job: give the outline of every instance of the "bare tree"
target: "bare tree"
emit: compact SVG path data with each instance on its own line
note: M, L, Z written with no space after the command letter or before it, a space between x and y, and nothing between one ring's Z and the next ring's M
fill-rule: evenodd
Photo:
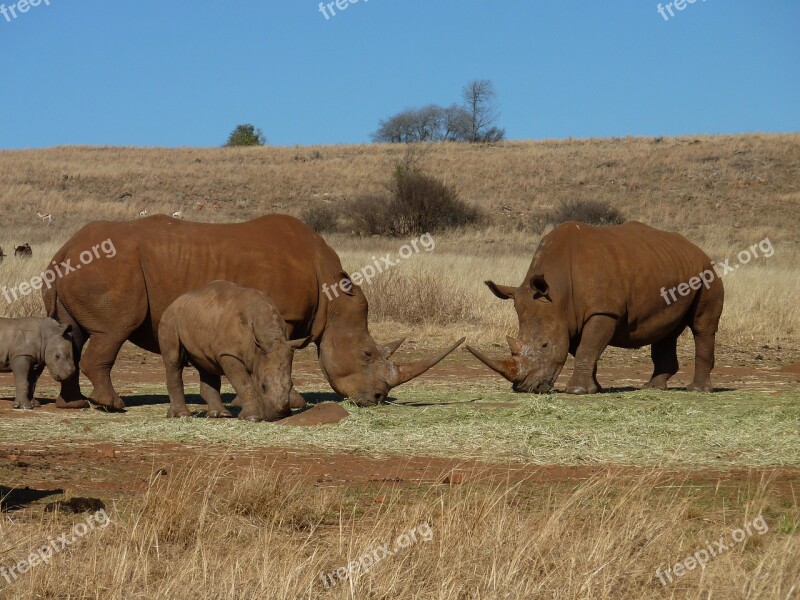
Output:
M499 142L505 137L505 130L494 126L498 116L496 105L496 96L492 83L487 80L476 80L467 85L462 91L463 105L453 104L446 108L433 104L418 108L409 108L379 122L378 130L372 136L374 143L407 143L433 141Z
M443 141L468 141L472 123L471 115L467 110L460 106L454 104L449 107L443 109L442 136Z
M491 80L474 80L465 86L462 91L462 97L465 109L469 115L469 126L468 141L475 142L498 141L504 139L505 131L495 126L499 113L496 104L496 93Z
M408 143L417 141L416 109L407 109L395 115L380 121L378 129L373 135L373 141L377 143Z

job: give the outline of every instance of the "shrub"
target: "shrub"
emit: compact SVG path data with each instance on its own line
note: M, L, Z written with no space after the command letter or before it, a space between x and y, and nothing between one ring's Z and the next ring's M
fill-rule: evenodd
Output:
M568 221L574 220L593 225L615 225L623 223L625 219L621 212L609 203L601 201L580 199L564 200L546 217L548 222L555 225Z
M418 235L428 232L432 233L478 223L483 218L480 211L460 199L456 190L438 179L413 169L398 167L395 172L388 197L374 196L361 197L350 204L350 210L356 231L365 234L395 236Z
M338 216L339 212L333 205L320 205L307 208L302 213L300 218L308 226L318 233L332 232L338 230Z
M237 146L263 146L266 142L264 135L260 129L251 124L242 124L237 126L229 136L225 145L230 147Z

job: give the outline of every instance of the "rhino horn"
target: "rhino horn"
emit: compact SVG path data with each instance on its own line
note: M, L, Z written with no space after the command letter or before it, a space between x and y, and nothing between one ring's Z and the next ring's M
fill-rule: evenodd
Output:
M509 381L514 382L519 373L519 363L517 358L513 356L506 359L494 359L487 356L478 350L468 345L467 350L490 368L500 374Z
M387 358L394 354L399 347L403 344L406 338L404 337L387 344L383 348L383 352L385 357Z
M395 387L409 381L425 372L442 360L449 354L465 341L466 338L462 338L446 349L432 357L403 365L395 365L394 374L388 383L391 387Z

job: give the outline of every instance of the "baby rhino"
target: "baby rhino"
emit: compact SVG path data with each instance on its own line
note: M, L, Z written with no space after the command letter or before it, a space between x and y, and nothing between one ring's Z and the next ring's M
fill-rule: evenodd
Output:
M189 363L199 371L201 383L200 394L208 406L208 417L231 417L231 413L223 406L220 394L220 376L224 374L235 389L242 408L239 418L254 421L273 421L291 415L290 400L301 398L293 388L291 377L293 351L306 346L310 339L287 341L287 327L279 312L265 293L224 281L216 281L181 296L165 310L159 326L159 343L166 370L167 387L170 398L168 417L190 416L185 400L182 371Z
M34 398L34 390L39 377L46 365L56 382L66 380L74 374L73 345L70 325L62 325L53 319L44 317L27 317L25 318L0 318L0 372L13 372L16 386L16 397L13 408L30 409L40 404Z

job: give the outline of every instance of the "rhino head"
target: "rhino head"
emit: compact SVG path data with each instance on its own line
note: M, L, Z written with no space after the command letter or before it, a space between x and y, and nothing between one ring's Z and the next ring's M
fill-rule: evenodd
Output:
M519 338L506 338L512 355L508 358L500 359L491 358L471 346L467 346L468 351L492 369L511 381L514 391L522 392L546 393L551 390L561 371L568 355L570 344L568 325L563 309L551 296L551 291L543 275L528 276L520 287L502 286L490 281L485 282L494 295L503 300L513 299L519 322Z
M327 299L326 321L324 330L318 342L318 351L321 368L330 385L338 394L351 399L360 407L381 404L387 397L391 389L420 375L438 363L463 342L464 338L434 356L407 364L397 364L390 358L405 339L401 339L382 346L377 344L370 334L367 326L368 304L362 290L351 282L346 274L340 273L345 285L339 286L340 292Z
M66 380L75 373L75 364L73 356L73 343L71 335L72 325L63 325L53 321L53 327L44 333L45 337L44 356L45 364L54 379L59 382Z
M254 329L255 345L255 352L253 370L253 376L256 392L259 396L265 419L269 421L274 421L291 415L292 401L297 402L297 398L302 398L294 389L291 375L294 351L305 347L310 341L310 337L303 339L286 341L282 339L264 336L260 330Z

